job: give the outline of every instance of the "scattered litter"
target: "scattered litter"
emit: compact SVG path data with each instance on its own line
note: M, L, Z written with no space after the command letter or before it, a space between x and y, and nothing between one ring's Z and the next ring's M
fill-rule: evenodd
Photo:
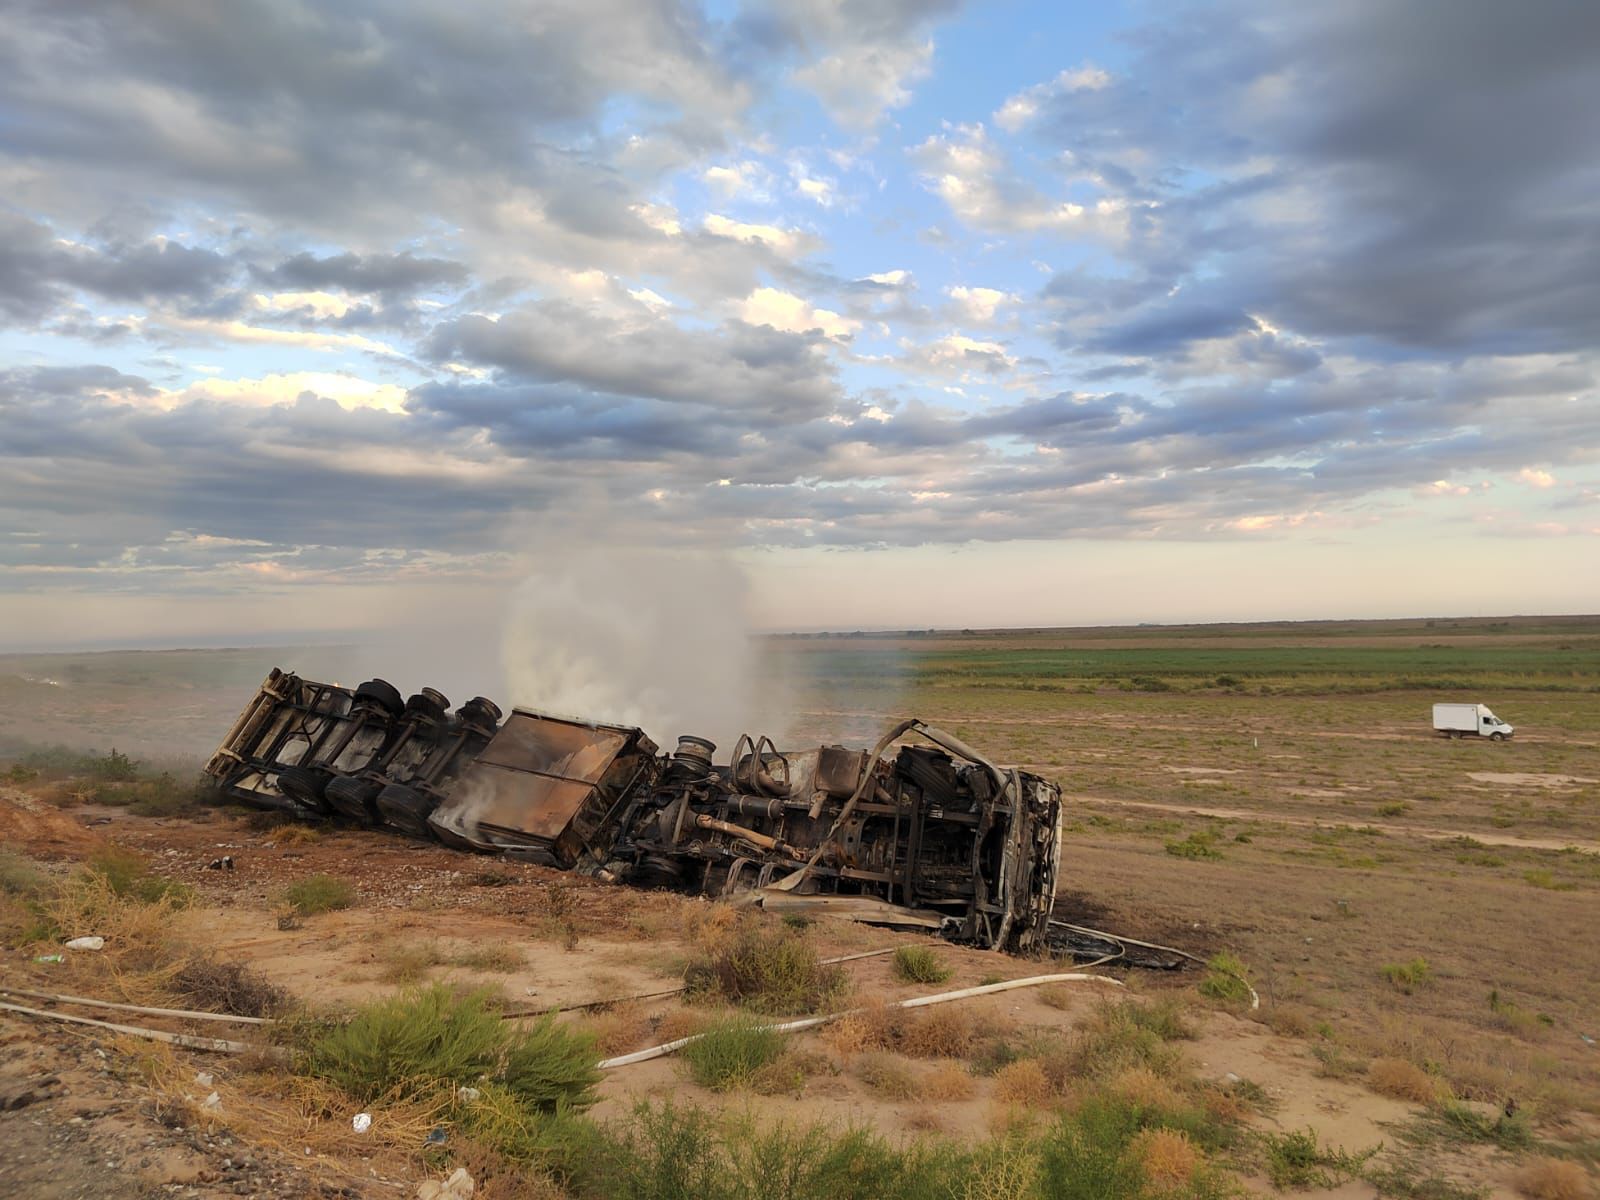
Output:
M224 856L210 862L207 867L208 870L220 870L233 871L235 868L234 859L230 856Z
M458 1101L465 1102L475 1102L481 1098L481 1090L468 1086L459 1086L456 1091L456 1097Z
M1234 1084L1241 1082L1241 1077L1237 1074L1230 1071L1225 1074L1224 1078L1227 1083Z
M58 952L51 954L35 956L34 961L38 963L60 963L64 961L64 956Z
M82 951L98 951L103 949L105 942L103 937L97 936L85 936L72 939L64 943L67 949Z
M355 1115L352 1120L352 1126L355 1132L359 1134L367 1132L370 1128L372 1124L372 1118L370 1113L364 1112Z
M193 1082L202 1087L209 1088L214 1084L214 1078L212 1074L204 1071L197 1073Z
M426 1180L419 1184L416 1194L417 1200L467 1200L475 1194L475 1183L465 1168L457 1167L444 1181Z
M220 1111L221 1107L221 1099L218 1091L212 1091L201 1104L201 1109L209 1111Z
M1596 1039L1586 1034L1580 1033L1580 1038L1587 1044L1592 1046L1596 1044Z
M447 1140L448 1135L446 1130L443 1126L439 1126L429 1131L425 1138L425 1144L432 1146L444 1145Z
M291 912L277 916L277 928L281 931L290 931L297 930L303 927L303 921L296 915Z

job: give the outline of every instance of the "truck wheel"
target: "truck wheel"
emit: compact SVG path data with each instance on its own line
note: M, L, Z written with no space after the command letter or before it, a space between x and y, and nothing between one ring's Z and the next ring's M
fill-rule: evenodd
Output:
M1501 732L1498 731L1491 733L1490 738L1494 741L1504 741L1505 735Z
M375 802L378 810L388 824L409 834L431 840L431 828L427 820L436 804L435 800L416 789L403 784L388 784L378 795Z
M399 691L384 679L375 678L358 686L354 693L357 699L370 701L388 712L392 716L398 716L403 709L404 703Z
M291 766L278 772L277 783L280 792L306 807L317 809L323 808L322 794L331 776L325 769Z

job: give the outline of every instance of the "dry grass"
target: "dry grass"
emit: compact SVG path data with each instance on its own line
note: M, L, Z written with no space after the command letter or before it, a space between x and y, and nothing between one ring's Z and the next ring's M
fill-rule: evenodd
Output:
M1367 1068L1368 1085L1375 1091L1383 1095L1419 1104L1430 1104L1441 1097L1441 1082L1409 1061L1391 1057L1380 1057L1372 1061Z
M651 1036L655 1044L663 1044L692 1036L704 1031L714 1018L710 1012L682 1009L672 1009L655 1021Z
M1063 984L1048 984L1033 990L1033 995L1042 1003L1052 1008L1069 1012L1081 998L1081 994Z
M1171 1112L1182 1106L1182 1099L1173 1084L1147 1067L1130 1067L1107 1080L1106 1089L1109 1094L1134 1106L1156 1112Z
M918 1094L917 1080L904 1061L893 1055L882 1052L869 1052L859 1056L852 1066L852 1073L873 1092L884 1099L897 1102L911 1099Z
M526 965L526 957L521 951L510 945L502 943L492 943L483 945L473 945L450 954L448 960L451 965L486 973L512 973Z
M872 998L859 1008L824 1027L821 1032L822 1040L840 1054L853 1054L868 1050L885 1049L897 1043L905 1023L905 1011L885 1002L880 998Z
M582 1023L596 1038L596 1044L603 1057L611 1057L643 1048L655 1032L649 1017L638 1005L618 1006L588 1018ZM676 1039L662 1038L663 1042Z
M929 1100L942 1102L963 1101L971 1098L976 1092L976 1081L969 1071L956 1061L946 1061L937 1064L921 1079L918 1086L921 1095Z
M172 979L172 990L191 1006L206 1011L256 1017L269 1017L288 1009L292 1000L289 993L272 983L255 970L237 962L220 962L206 958L193 958L183 964Z
M1589 1200L1594 1194L1585 1170L1575 1162L1548 1157L1540 1157L1531 1161L1516 1174L1514 1182L1520 1194L1532 1200Z
M928 1058L955 1058L963 1056L970 1048L974 1040L988 1033L973 1012L957 1003L950 1003L911 1012L905 1010L907 1018L900 1033L899 1049L908 1056Z
M1204 1154L1183 1131L1164 1128L1144 1129L1134 1137L1130 1146L1143 1168L1145 1176L1161 1191L1184 1187L1191 1183L1204 1163Z
M1043 1066L1036 1059L1026 1058L1009 1063L994 1074L993 1095L997 1102L1033 1108L1047 1107L1056 1100L1055 1090Z
M382 966L377 979L383 983L396 986L409 986L425 981L432 969L446 962L446 956L437 943L431 940L419 940L388 945L381 955Z

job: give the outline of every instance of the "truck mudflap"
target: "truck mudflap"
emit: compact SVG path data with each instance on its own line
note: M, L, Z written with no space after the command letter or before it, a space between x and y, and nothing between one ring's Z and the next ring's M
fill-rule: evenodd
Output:
M870 751L833 745L781 751L767 736L742 735L721 764L712 741L686 735L666 754L641 730L517 709L501 724L499 709L478 697L452 715L444 697L427 689L403 703L393 687L378 679L351 690L274 670L242 712L205 768L225 796L306 818L378 822L464 850L503 854L622 883L734 899L779 911L840 915L871 923L928 929L960 943L1019 952L1046 946L1057 887L1064 816L1059 786L1039 776L994 763L956 737L913 718L895 724Z

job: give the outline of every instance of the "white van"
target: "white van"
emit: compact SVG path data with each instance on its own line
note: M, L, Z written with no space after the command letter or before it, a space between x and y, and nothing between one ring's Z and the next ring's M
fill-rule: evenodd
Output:
M1477 704L1443 703L1433 705L1433 726L1435 731L1451 738L1470 736L1486 737L1497 742L1514 736L1514 727L1500 720L1486 705Z

